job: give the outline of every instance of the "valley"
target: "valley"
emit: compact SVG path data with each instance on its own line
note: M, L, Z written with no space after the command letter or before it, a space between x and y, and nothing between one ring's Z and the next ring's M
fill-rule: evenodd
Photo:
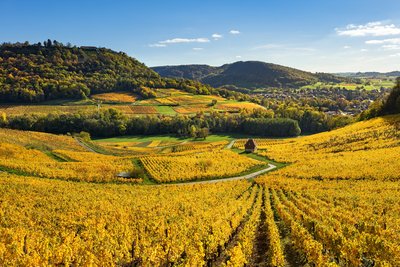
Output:
M145 2L87 5L83 3L72 3L53 10L43 3L25 4L36 16L27 20L16 12L1 32L10 28L24 36L26 27L36 37L29 41L3 42L0 46L0 266L108 266L131 267L145 266L270 267L400 267L400 79L398 71L388 71L397 55L381 56L397 48L398 39L379 36L400 34L400 27L385 21L339 27L324 37L319 33L308 34L310 26L323 28L325 22L339 20L322 17L305 27L303 21L318 16L320 11L306 14L304 10L290 14L295 24L275 23L295 6L307 4L296 2L273 14L266 7L279 4L260 1L248 13L243 2L239 12L229 12L236 3L221 0L194 6L191 1L178 5L172 1L155 1L145 13ZM37 37L47 35L53 24L62 38L76 41L79 45L53 40L38 41ZM344 7L354 10L350 0L334 10L333 2L325 15L345 15ZM91 23L66 12L71 7ZM127 8L113 17L111 11L115 6ZM314 39L309 45L294 43L300 39ZM347 44L351 38L368 38L376 38ZM383 71L359 72L369 66ZM304 71L308 69L322 68L331 72ZM247 13L252 14L244 24L241 17ZM351 20L358 18L360 12L351 12ZM225 23L243 23L240 29ZM290 32L294 38L280 42ZM321 47L332 42L329 52ZM25 21L23 27L17 28L19 21ZM183 35L172 37L172 31ZM257 17L257 25L250 22ZM339 42L334 38L348 38Z

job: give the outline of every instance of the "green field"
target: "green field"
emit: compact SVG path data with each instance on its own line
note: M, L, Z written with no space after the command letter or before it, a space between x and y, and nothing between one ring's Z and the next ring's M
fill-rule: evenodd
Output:
M156 108L159 113L165 115L175 115L176 113L176 111L170 106L157 106Z
M373 79L367 78L369 79L362 79L362 83L361 84L351 83L338 83L340 84L326 83L318 82L312 85L307 85L300 88L303 89L316 89L323 88L336 87L345 88L349 90L365 89L366 90L378 90L382 87L387 88L391 88L395 85L394 78L384 79Z

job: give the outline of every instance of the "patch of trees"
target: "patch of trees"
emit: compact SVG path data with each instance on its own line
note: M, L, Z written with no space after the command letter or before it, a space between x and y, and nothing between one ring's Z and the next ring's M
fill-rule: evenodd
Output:
M383 104L382 106L381 113L382 115L391 114L395 114L400 113L400 78L399 76L396 80L396 84L393 88L386 100Z
M265 136L297 136L301 134L301 130L297 121L291 119L283 118L272 119L258 118L247 118L243 123L242 127L245 133L254 135Z
M30 114L10 117L4 120L2 127L7 127L22 130L29 130L60 134L86 132L95 137L105 137L125 135L175 134L179 136L205 138L210 132L217 133L243 133L264 136L273 136L278 137L295 136L300 134L300 129L298 123L294 120L281 118L275 119L269 117L269 113L244 113L229 115L215 112L208 115L200 113L195 116L178 115L173 117L167 116L150 116L128 117L119 111L114 109L107 109L92 113L51 113L46 115Z
M392 114L399 114L400 112L400 78L399 76L396 80L396 84L385 99L384 100L380 99L376 101L366 110L360 114L359 119L362 120L373 118L379 116L387 115Z

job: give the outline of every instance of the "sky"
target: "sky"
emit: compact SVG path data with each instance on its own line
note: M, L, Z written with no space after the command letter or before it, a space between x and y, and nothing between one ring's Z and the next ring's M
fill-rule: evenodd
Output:
M22 42L27 41L34 43L49 39L80 46L85 45L103 47L124 52L149 66L188 64L206 64L216 66L237 61L258 60L292 67L314 72L328 72L387 71L400 70L400 0L225 0L70 0L66 1L46 0L0 0L0 42Z

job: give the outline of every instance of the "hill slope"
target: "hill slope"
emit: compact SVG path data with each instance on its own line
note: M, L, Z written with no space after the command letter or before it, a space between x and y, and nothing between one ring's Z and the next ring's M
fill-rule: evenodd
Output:
M333 82L337 83L346 80L346 78L342 78L326 73L313 73L275 64L268 63L257 61L240 61L230 64L226 64L219 67L214 67L206 65L190 65L168 66L153 67L152 69L159 73L162 77L173 77L195 79L216 87L231 85L238 87L246 88L250 89L268 87L279 87L288 88L301 86L314 83L319 81L326 82Z
M379 263L389 266L399 266L400 212L396 203L400 201L399 166L398 158L400 145L396 128L400 120L399 116L388 116L356 124L331 132L302 138L279 140L264 139L268 150L259 150L260 154L282 159L291 164L253 182L239 181L197 185L174 185L148 186L117 183L108 183L113 177L104 181L105 176L134 163L132 159L86 152L70 137L0 129L0 165L8 165L7 171L19 169L19 173L0 172L0 183L2 222L0 241L3 245L0 260L7 266L68 265L85 265L130 266L136 264L146 266L172 265L177 262L190 266L207 265L205 259L217 259L225 265L238 261L242 267L246 259L258 258L264 266L282 266L293 259L293 250L300 255L317 255L312 257L300 257L304 265L324 266L328 265L349 266L361 266L362 262ZM268 248L263 250L251 249L260 240L266 240ZM165 171L165 164L147 164ZM280 237L279 227L291 230ZM274 258L269 256L270 247L275 249ZM219 150L231 161L227 150ZM279 264L269 264L275 259L281 259ZM174 153L182 156L187 155L187 151ZM98 181L102 183L74 182L80 181ZM161 155L154 155L154 160L159 160ZM165 247L171 252L167 258ZM245 250L241 244L250 244Z
M45 46L38 44L33 45L25 44L3 44L0 48L0 100L12 102L16 101L35 102L52 99L63 98L78 98L93 92L106 92L118 89L142 85L157 84L160 79L159 75L135 59L121 52L115 52L109 49L92 47L67 47L55 41L55 45L47 42Z
M52 42L48 40L41 44L18 43L12 44L7 43L0 45L0 102L6 103L13 102L39 102L56 99L81 99L92 94L119 91L129 91L140 95L144 98L151 98L156 96L154 88L174 88L194 94L215 94L227 96L232 96L236 93L225 90L217 90L197 81L181 79L162 78L155 72L137 60L121 52L116 52L109 49L84 46L78 47L66 46L56 41Z
M275 141L267 140L263 143L258 142L260 148L266 148L268 150L260 153L276 161L292 162L292 165L273 173L278 177L324 180L387 180L398 181L400 178L400 163L397 156L400 155L400 115L390 115L352 124L340 129L299 138Z

